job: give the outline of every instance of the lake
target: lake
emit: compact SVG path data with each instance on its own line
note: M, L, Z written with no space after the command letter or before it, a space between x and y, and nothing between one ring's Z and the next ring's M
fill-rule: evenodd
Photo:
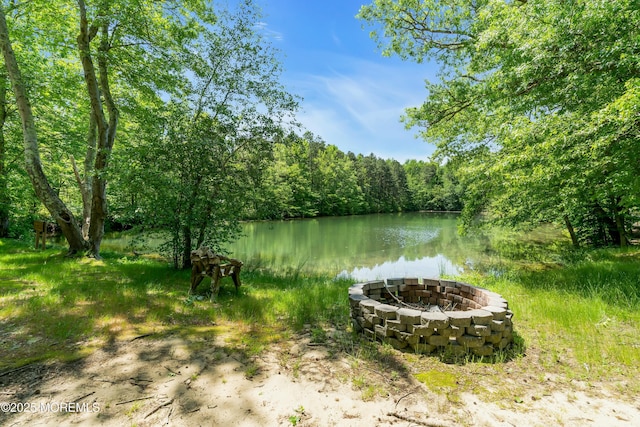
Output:
M393 277L432 277L459 273L471 260L470 253L478 250L478 239L464 238L457 234L457 213L402 213L320 218L284 221L251 222L243 224L243 237L227 248L231 257L243 260L246 264L272 269L327 274L344 277L349 276L357 280L362 281Z
M379 214L280 221L262 221L242 223L242 236L237 242L226 246L228 256L244 261L248 268L263 268L278 272L294 272L349 277L359 281L398 277L433 277L457 274L468 268L485 268L501 258L528 259L540 258L546 253L545 242L570 242L560 229L549 225L514 236L507 231L493 228L487 230L488 234L477 233L472 236L460 236L457 232L458 213L419 213ZM141 234L107 233L102 245L103 249L130 252L134 247L143 252L153 251L163 242L159 233Z

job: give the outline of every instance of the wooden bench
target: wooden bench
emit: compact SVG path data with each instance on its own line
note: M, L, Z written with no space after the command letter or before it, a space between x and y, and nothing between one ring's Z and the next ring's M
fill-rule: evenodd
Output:
M232 277L237 293L238 289L241 285L240 278L240 271L243 264L241 261L229 258L222 255L213 253L208 247L201 247L200 249L191 252L190 258L192 263L191 282L189 293L190 295L194 293L198 285L201 283L205 276L211 277L211 300L213 301L218 294L220 285L219 280L224 277Z

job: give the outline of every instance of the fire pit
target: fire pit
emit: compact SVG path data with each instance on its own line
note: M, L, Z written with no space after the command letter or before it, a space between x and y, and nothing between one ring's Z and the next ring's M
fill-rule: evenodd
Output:
M512 313L509 309L507 301L499 294L461 282L433 279L402 278L367 282L354 285L348 289L352 321L355 330L362 332L369 338L387 343L398 349L410 349L417 353L427 354L439 349L460 353L470 352L479 356L491 356L495 351L507 348L513 341Z

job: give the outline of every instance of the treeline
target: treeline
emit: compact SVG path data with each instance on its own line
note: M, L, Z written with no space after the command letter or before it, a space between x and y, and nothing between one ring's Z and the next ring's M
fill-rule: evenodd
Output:
M307 132L303 137L291 134L285 141L274 144L270 160L256 181L256 185L248 196L251 201L244 212L245 218L258 219L273 219L397 212L423 210L461 210L461 189L451 166L443 166L430 161L409 160L402 164L392 159L382 159L372 154L367 155L341 152L335 145L329 145Z
M179 212L183 203L197 204L197 198L205 196L210 191L225 195L224 199L218 197L216 209L226 206L227 215L219 215L220 219L228 222L231 217L246 220L269 220L430 210L439 211L458 211L462 209L462 187L456 177L456 168L450 164L441 165L433 161L409 160L402 164L394 159L383 159L371 154L367 155L342 152L337 146L327 143L308 131L302 136L291 133L261 150L259 156L239 157L223 166L228 171L223 175L211 168L211 160L204 161L193 170L181 172L182 178L189 173L200 175L197 191L191 194L186 186L181 192L172 192L168 187L175 189L179 183L169 179L167 165L159 161L161 154L148 150L138 164L145 167L129 167L113 178L122 182L111 192L108 228L118 230L147 224L161 221L159 207L164 205L171 194L190 194L189 199L183 198L172 203L169 212ZM212 177L219 187L203 187L205 180ZM140 156L140 151L133 150L125 155L130 160ZM177 160L186 167L191 162L186 156ZM166 157L167 150L160 148ZM202 153L195 158L204 158ZM158 200L162 195L164 202Z

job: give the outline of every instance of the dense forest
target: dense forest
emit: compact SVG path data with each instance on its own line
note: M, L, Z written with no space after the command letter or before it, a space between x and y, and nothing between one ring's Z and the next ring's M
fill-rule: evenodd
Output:
M163 1L140 0L0 1L0 44L3 60L0 72L0 237L28 237L34 218L55 222L69 244L69 252L100 257L100 245L106 228L162 229L168 233L164 248L176 266L188 266L190 251L204 243L215 248L236 237L241 219L275 219L420 210L461 210L462 230L486 223L528 228L544 222L564 226L575 245L627 245L640 208L640 43L640 9L634 0L564 2L559 0L501 1L404 1L376 0L362 7L357 18L373 27L372 36L384 54L415 61L434 60L441 65L440 82L427 82L426 103L405 112L404 123L421 129L424 139L437 145L435 158L400 162L365 153L348 153L297 126L295 116L301 100L282 85L279 53L260 32L261 13L251 0L240 1L227 11L205 0Z
M250 198L252 202L242 216L246 218L265 219L296 218L425 210L460 210L460 188L450 166L442 166L434 162L411 160L401 164L395 160L379 158L372 154L366 156L349 152L345 154L334 145L328 145L306 132L305 137L290 135L286 142L274 144L272 154L260 179L256 179L254 189Z

